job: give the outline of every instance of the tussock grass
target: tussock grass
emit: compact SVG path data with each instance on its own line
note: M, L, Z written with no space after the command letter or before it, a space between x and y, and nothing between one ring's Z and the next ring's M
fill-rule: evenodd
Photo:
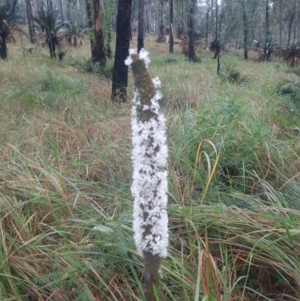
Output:
M233 85L216 75L216 62L209 53L201 52L201 64L189 63L175 46L175 53L171 56L166 54L168 44L153 44L154 37L148 37L145 46L151 53L150 73L162 80L163 108L168 119L169 169L169 192L170 243L169 256L165 261L155 283L155 299L160 300L300 300L299 233L299 131L297 105L277 94L278 83L283 80L295 80L295 75L285 72L285 66L279 62L257 63L243 61L240 55L225 55L221 57L221 68L233 65L251 80L245 85ZM84 40L84 47L68 49L66 59L61 62L51 60L46 49L36 49L29 54L19 49L27 45L9 44L9 59L1 62L0 77L0 113L1 119L0 142L0 276L0 300L144 300L143 272L141 255L135 251L132 229L130 104L112 104L110 100L110 81L97 74L78 73L71 65L75 59L89 59L89 42ZM132 75L128 94L132 94ZM165 57L172 57L172 63L166 61Z

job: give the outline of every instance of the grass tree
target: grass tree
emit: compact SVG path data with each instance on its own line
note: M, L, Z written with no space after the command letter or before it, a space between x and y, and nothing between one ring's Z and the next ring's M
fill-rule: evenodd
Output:
M34 18L34 20L40 33L37 38L39 40L43 40L45 45L46 43L49 48L51 58L56 58L56 49L62 47L62 41L66 38L68 33L69 23L67 22L59 22L57 17L59 12L48 9L43 8L38 12L38 16Z
M130 57L124 62L132 68L135 86L135 92L133 100L132 117L132 135L133 149L132 153L133 165L133 181L131 189L134 199L133 219L134 236L137 248L143 254L144 264L146 275L147 293L147 301L153 301L153 278L160 268L161 259L167 256L168 234L168 218L166 209L167 201L167 173L166 168L168 151L166 143L166 123L165 118L159 111L160 105L161 93L155 89L160 86L160 81L156 78L152 80L147 70L147 66L149 62L148 53L142 48L138 55L135 50L130 50Z
M16 8L17 0L15 0L4 4L0 4L0 56L3 60L7 58L7 40L11 38L14 42L14 33L18 32L27 36L26 32L21 29L18 25L22 20L23 20L21 16L16 13Z

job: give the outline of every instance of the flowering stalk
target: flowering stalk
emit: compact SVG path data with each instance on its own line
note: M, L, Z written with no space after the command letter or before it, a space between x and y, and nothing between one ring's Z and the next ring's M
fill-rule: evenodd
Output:
M159 113L159 102L162 96L160 92L155 89L160 86L160 82L158 78L152 80L147 70L149 61L148 52L142 49L138 55L135 50L130 50L130 55L124 63L131 66L133 74L135 87L132 110L132 137L133 149L132 153L133 169L133 181L131 189L134 200L133 220L134 238L138 251L142 252L146 275L146 279L152 279L159 269L161 263L161 259L167 256L168 235L167 196L167 173L166 168L168 151L166 143L166 121L164 115Z

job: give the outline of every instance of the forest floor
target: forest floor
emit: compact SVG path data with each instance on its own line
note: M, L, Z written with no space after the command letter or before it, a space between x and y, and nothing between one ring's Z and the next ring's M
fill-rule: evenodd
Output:
M300 173L300 136L297 67L291 72L283 62L275 58L270 62L257 63L256 52L251 52L249 61L243 61L242 51L233 49L221 55L221 75L216 75L217 63L210 52L202 49L197 52L201 62L191 63L180 52L179 44L174 44L175 54L168 54L168 44L155 44L155 37L148 36L144 46L150 53L151 62L148 69L152 77L158 76L162 83L162 110L166 116L169 152L169 203L168 207L170 238L169 254L155 280L155 300L250 300L300 300L300 267L299 263L300 235L299 177ZM111 76L113 60L109 59L105 68L97 69L89 64L90 44L85 40L82 47L68 48L63 61L50 59L48 50L39 47L28 52L29 44L8 44L8 60L1 62L0 75L0 246L0 299L25 301L68 300L145 300L142 260L134 245L132 229L131 164L131 138L130 115L133 81L129 72L128 103L111 103ZM137 44L135 36L131 47Z

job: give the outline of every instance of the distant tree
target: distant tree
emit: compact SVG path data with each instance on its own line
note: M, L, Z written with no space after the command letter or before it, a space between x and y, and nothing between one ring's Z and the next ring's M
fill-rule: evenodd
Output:
M248 21L247 10L245 0L241 0L242 8L243 19L244 35L244 59L247 60L248 58L248 45L249 27Z
M269 60L271 53L271 33L269 27L269 21L270 5L269 1L271 0L266 0L266 7L265 14L266 12L265 23L265 37L264 54L264 58L265 60Z
M13 34L17 32L21 33L27 36L27 34L17 25L19 24L23 21L22 17L16 13L16 5L18 0L11 0L11 2L4 4L0 4L0 56L3 60L7 58L7 40L10 36L14 41L14 37Z
M92 58L94 62L98 62L102 65L106 65L106 60L104 43L104 39L102 23L101 11L100 4L100 0L93 0L93 4L94 22L94 32L95 40L94 47L92 47Z
M211 8L210 6L211 10L211 29L210 27L211 31L211 41L213 41L213 32L214 18L213 10L214 8L214 4L213 0L211 0Z
M29 30L29 34L31 43L35 43L36 41L36 36L33 21L32 8L31 4L31 0L26 0L26 8L28 24Z
M194 38L195 27L194 23L195 15L196 4L196 0L190 0L190 9L189 26L189 30L188 35L189 39L188 50L188 57L190 61L191 61L195 59L195 55Z
M38 13L38 17L34 17L34 20L40 33L37 38L39 40L43 39L46 44L48 45L50 53L50 58L56 58L56 49L61 47L63 39L67 38L67 33L68 23L63 23L59 22L57 16L59 11L53 11L48 8L46 9L42 8Z
M282 44L282 33L283 27L282 29L283 23L282 17L283 15L283 11L282 7L283 3L283 0L280 0L279 15L279 45L281 48Z
M127 101L128 70L128 66L124 63L129 54L129 49L131 34L131 14L132 0L118 0L117 20L116 33L116 42L114 66L113 70L112 91L112 95L111 97L112 101L119 101L123 102Z
M169 1L170 15L170 28L169 37L170 35L169 40L169 53L173 53L173 47L174 41L173 36L174 20L173 22L174 17L173 19L174 13L174 0L169 0L170 2Z
M138 46L137 44L138 54L143 47L144 49L144 0L139 0L138 3L138 35L137 40Z

